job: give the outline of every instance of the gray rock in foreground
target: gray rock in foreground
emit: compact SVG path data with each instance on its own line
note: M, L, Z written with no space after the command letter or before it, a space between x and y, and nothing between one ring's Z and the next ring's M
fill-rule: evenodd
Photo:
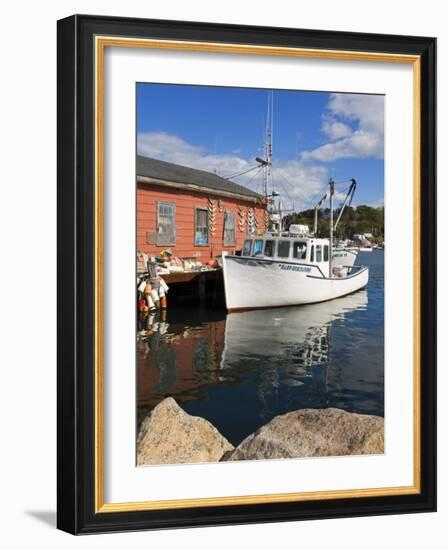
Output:
M183 463L218 462L226 451L231 451L235 448L207 421L199 417L193 417L184 412L172 398L166 398L154 408L142 422L137 440L137 465L154 464L176 464Z
M330 456L373 454L384 454L384 419L377 416L356 414L333 408L326 409L303 409L278 416L242 441L234 451L226 453L222 460L228 461Z

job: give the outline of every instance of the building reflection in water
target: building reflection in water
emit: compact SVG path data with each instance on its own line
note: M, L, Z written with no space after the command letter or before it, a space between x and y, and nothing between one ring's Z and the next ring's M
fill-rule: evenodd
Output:
M205 311L196 313L195 318L191 320L180 315L172 314L168 322L166 312L148 317L144 322L140 320L140 329L137 341L137 366L138 372L137 393L138 405L152 407L165 397L173 396L180 402L201 397L190 391L200 389L204 384L220 381L219 371L224 343L225 317L219 320L206 321L207 316Z

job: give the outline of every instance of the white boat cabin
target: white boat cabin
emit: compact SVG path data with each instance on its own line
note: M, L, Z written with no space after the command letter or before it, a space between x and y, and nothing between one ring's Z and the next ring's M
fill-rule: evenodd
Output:
M265 235L261 236L247 238L244 242L241 254L242 257L254 257L261 259L287 263L313 265L317 266L325 278L329 276L329 239L327 239Z

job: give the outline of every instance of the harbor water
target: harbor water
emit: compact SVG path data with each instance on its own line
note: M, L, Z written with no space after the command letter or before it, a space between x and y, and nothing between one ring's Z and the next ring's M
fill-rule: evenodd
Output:
M165 317L157 316L148 320L144 328L140 327L137 340L137 403L139 420L165 397L172 396L187 413L208 419L234 446L277 415L303 408L337 407L347 411L384 416L384 252L380 250L359 253L357 263L368 266L371 272L368 287L348 296L327 302L303 306L270 309L228 314L222 298L217 297L210 303L200 306L188 305L169 308Z

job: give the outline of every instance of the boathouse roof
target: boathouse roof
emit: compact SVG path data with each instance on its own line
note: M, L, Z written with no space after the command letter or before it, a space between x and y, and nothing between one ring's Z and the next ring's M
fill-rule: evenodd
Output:
M141 156L137 156L137 181L141 183L149 183L185 188L195 191L207 190L212 192L217 195L231 196L249 199L254 202L263 200L263 196L249 189L230 180L213 173L184 166L152 158Z

